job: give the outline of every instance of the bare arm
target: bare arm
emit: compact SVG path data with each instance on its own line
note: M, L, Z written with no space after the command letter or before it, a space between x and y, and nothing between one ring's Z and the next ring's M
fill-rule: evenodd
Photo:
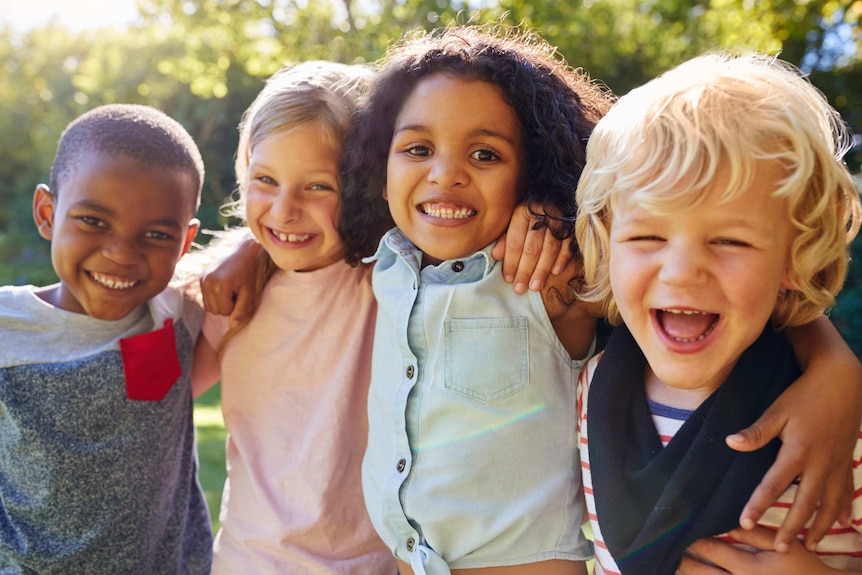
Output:
M194 398L198 397L218 382L220 378L220 366L216 352L203 335L202 333L198 338L196 343L194 357L192 368L192 390Z
M805 538L805 544L812 550L836 519L848 522L853 483L849 482L852 454L862 416L862 366L827 318L822 317L806 325L788 330L787 335L805 372L753 425L737 434L728 437L728 446L741 451L750 451L761 447L775 437L780 437L783 443L775 463L764 477L741 514L740 523L744 528L751 528L768 508L799 474L801 479L794 503L775 537L775 546L780 552L788 551L795 535L816 511L816 517Z

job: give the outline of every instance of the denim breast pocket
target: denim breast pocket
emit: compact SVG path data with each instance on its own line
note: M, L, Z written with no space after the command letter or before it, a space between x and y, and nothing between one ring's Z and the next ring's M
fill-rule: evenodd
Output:
M460 319L446 319L444 325L445 367L445 387L460 394L484 402L489 403L511 396L529 384L527 319L523 317L506 318Z

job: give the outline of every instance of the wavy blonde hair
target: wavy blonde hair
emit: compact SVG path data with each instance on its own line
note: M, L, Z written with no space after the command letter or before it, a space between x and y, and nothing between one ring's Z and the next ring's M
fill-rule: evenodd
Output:
M264 87L242 116L239 126L239 140L235 162L237 188L231 199L220 209L223 214L245 220L245 208L249 166L252 150L260 142L274 135L292 132L314 122L319 122L324 143L340 153L345 135L355 112L373 77L373 70L368 66L344 64L326 61L309 61L279 70L268 79ZM264 288L277 267L265 251L261 250L258 258L253 303L255 311ZM244 235L229 231L216 233L217 237L205 251L212 251L209 258L214 259L219 252L232 251ZM247 324L248 320L233 327L225 334L217 351L221 354L228 340Z
M700 203L712 189L719 169L728 169L730 177L720 196L729 200L745 192L762 162L779 163L786 176L775 184L774 196L786 199L789 217L796 232L791 245L789 276L793 287L778 302L772 320L777 329L809 322L833 304L844 281L849 260L848 244L860 229L860 201L851 174L841 159L852 142L845 124L820 92L793 65L763 54L737 55L714 53L692 59L623 96L595 128L587 148L587 162L577 189L576 237L584 258L586 286L581 295L584 300L602 303L612 324L622 321L610 287L608 253L613 204L625 198L658 213L675 213Z

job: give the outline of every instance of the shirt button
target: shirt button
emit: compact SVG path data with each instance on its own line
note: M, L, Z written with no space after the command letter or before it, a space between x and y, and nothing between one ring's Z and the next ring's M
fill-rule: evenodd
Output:
M407 539L406 543L406 547L409 552L413 552L415 545L415 541L413 537Z
M414 371L414 366L411 365L407 367L406 372L406 377L411 380L414 376L415 370Z
M451 268L454 272L461 272L464 268L464 263L461 261L456 261L452 263Z
M403 472L405 470L406 466L406 460L402 458L397 463L396 468L399 473Z

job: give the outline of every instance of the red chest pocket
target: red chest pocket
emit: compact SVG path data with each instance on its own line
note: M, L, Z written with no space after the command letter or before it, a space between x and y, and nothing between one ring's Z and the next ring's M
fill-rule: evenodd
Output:
M119 340L125 376L127 397L131 400L148 401L162 401L181 374L172 319L168 318L163 327L140 335Z

